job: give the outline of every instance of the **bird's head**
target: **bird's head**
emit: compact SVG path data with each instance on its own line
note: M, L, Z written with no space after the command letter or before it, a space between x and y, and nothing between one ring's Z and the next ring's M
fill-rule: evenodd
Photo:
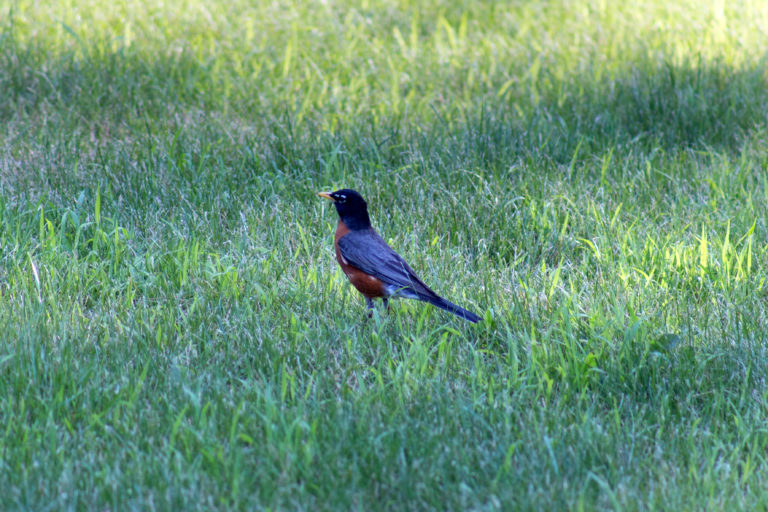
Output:
M350 230L370 228L370 221L367 209L367 203L359 193L351 189L341 189L333 192L319 192L318 195L329 200L333 201L340 218Z

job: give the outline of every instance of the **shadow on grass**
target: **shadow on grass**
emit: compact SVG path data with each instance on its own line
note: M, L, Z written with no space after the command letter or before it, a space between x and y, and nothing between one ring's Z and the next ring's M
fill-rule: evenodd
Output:
M624 72L609 80L595 80L589 76L570 76L543 92L535 104L526 98L527 92L523 90L495 104L485 104L470 113L448 133L443 132L443 138L461 141L455 149L474 153L477 160L487 164L510 152L520 155L543 155L557 164L567 164L577 155L602 154L609 149L651 151L659 148L667 152L683 149L703 149L728 152L739 148L748 134L763 127L768 117L768 95L765 88L767 74L765 67L757 66L735 69L719 62L673 65L663 61L657 64L629 61Z
M164 204L163 191L177 191L166 199L175 204L186 189L205 203L225 188L235 197L243 194L276 193L253 182L261 176L294 180L334 181L347 176L362 176L393 169L423 170L486 169L506 170L521 160L536 169L559 169L576 160L599 157L610 151L637 153L699 149L729 152L738 150L745 137L764 126L768 109L765 68L761 63L735 68L723 62L684 61L678 64L629 55L622 71L609 78L596 78L588 73L559 78L543 70L535 96L523 81L498 97L495 89L478 87L476 97L468 104L446 102L445 106L374 121L370 116L347 117L333 129L326 128L326 118L341 115L329 105L317 104L299 121L290 102L282 101L269 77L239 78L214 62L203 62L186 51L170 57L93 49L86 59L64 55L54 58L34 46L23 50L7 35L0 42L0 91L0 122L4 123L6 147L17 153L16 169L37 168L53 182L53 190L67 184L55 184L62 168L112 167L116 177L138 171L156 182L143 178L131 186L144 197ZM216 161L219 171L198 174L210 161ZM7 182L14 170L0 169ZM226 168L230 179L221 179L219 170ZM34 147L25 160L23 147Z
M477 86L470 106L458 99L447 98L443 113L440 108L390 117L372 126L369 118L345 118L341 133L376 135L382 140L394 134L412 136L413 125L419 125L422 132L452 138L463 138L481 152L497 147L499 152L512 141L524 146L552 145L564 138L606 146L615 146L643 140L669 149L679 147L731 147L746 132L765 123L768 115L765 86L768 75L763 62L736 68L724 62L693 58L679 62L628 54L623 65L609 77L592 71L559 77L546 69L532 86L522 78L499 98L496 87ZM332 106L316 104L302 123L297 126L290 98L280 97L278 78L263 74L247 78L227 69L223 59L202 60L187 50L174 55L143 54L124 49L106 50L103 44L84 49L85 57L63 54L54 58L47 49L28 43L24 49L7 31L0 36L0 86L6 92L0 100L0 119L5 123L20 112L30 116L42 109L70 111L89 121L107 116L115 123L139 113L160 120L171 110L233 111L265 128L275 124L290 125L316 139L316 127L322 125L324 117L338 114ZM297 90L294 95L299 98L305 91ZM308 86L300 77L298 86Z

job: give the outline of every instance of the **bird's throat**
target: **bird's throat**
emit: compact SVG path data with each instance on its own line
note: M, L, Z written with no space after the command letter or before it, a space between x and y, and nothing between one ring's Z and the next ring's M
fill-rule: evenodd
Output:
M361 212L353 215L348 215L340 216L343 223L347 226L349 230L355 231L367 229L371 227L371 223L367 212Z

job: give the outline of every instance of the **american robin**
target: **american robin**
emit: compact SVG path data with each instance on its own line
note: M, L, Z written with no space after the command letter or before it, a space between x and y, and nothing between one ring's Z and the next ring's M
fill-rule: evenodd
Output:
M420 280L412 269L379 235L372 227L367 209L367 204L359 193L350 189L343 189L333 192L319 192L319 196L333 201L339 216L339 221L335 235L336 259L352 285L365 297L367 307L372 311L374 298L382 298L386 307L390 297L402 297L424 301L474 323L480 320L479 316L440 297Z

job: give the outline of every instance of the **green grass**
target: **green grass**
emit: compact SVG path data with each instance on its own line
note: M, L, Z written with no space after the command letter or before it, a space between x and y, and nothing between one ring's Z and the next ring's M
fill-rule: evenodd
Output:
M768 251L767 10L761 2L609 2L573 1L527 2L235 2L170 1L156 7L82 0L0 3L0 333L0 509L27 509L586 510L768 509ZM402 300L366 321L364 303L337 268L331 243L337 215L314 192L342 186L356 188L368 199L375 227L439 293L484 317L475 327L425 304Z

